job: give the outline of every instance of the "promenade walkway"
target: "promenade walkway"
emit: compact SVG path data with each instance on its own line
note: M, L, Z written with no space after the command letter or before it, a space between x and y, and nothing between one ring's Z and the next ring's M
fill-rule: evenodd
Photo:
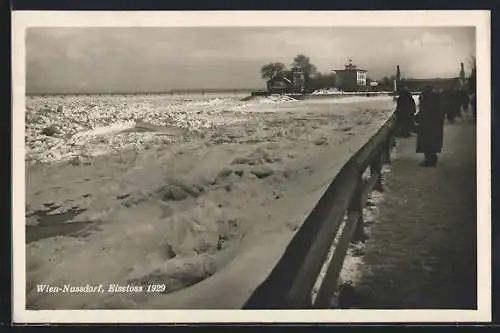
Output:
M470 120L458 120L457 124L445 124L444 146L437 168L418 167L423 157L415 153L416 137L398 139L398 145L390 168L391 172L386 173L384 198L380 205L380 214L378 220L369 228L370 238L366 243L362 279L355 287L361 304L351 306L356 308L453 309L476 309L476 234L476 128Z

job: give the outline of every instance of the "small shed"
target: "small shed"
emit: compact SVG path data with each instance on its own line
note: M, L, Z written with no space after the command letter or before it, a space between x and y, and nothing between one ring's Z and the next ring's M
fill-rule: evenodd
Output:
M276 76L267 81L267 89L269 93L274 94L283 94L289 92L293 89L293 85L292 81L282 75L276 75Z

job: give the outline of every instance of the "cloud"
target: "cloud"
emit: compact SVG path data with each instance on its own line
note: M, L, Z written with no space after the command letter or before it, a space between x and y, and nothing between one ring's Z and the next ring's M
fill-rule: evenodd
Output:
M453 39L448 35L442 34L435 34L425 33L422 38L422 43L425 45L448 45L453 43Z
M403 43L404 47L408 50L420 49L422 46L420 39L412 40L408 39L404 39L402 43Z
M404 47L408 50L416 50L428 48L433 47L442 47L452 45L454 41L452 37L448 35L444 34L439 34L425 33L420 37L413 39L403 39L402 43Z
M81 88L85 88L89 86L90 85L89 82L83 81L80 82L79 81L77 85Z
M65 53L66 57L72 60L83 61L88 61L89 59L89 55L84 51L74 47L68 47L68 48Z

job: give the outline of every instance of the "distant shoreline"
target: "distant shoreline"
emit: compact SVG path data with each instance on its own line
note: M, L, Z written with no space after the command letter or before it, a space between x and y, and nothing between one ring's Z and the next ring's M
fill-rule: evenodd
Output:
M249 88L250 89L185 89L174 89L166 91L137 92L58 92L36 93L26 93L26 96L51 96L90 95L159 95L200 94L231 93L249 93L258 90L263 90L261 89L253 89Z

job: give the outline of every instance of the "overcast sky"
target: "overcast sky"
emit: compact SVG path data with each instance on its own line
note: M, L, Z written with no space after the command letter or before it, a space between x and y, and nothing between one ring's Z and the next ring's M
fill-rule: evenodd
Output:
M361 68L368 70L368 76L377 79L394 74L396 65L400 65L403 77L446 77L457 76L463 61L468 72L469 57L475 54L475 31L474 27L432 28L383 28L379 27L335 28L326 27L316 28L237 28L221 27L167 28L28 28L26 40L26 88L28 93L55 92L104 92L157 91L179 88L261 88L266 85L260 76L260 67L267 62L282 62L289 66L294 56L300 53L307 55L320 72L326 73L335 68L342 68L349 57Z

